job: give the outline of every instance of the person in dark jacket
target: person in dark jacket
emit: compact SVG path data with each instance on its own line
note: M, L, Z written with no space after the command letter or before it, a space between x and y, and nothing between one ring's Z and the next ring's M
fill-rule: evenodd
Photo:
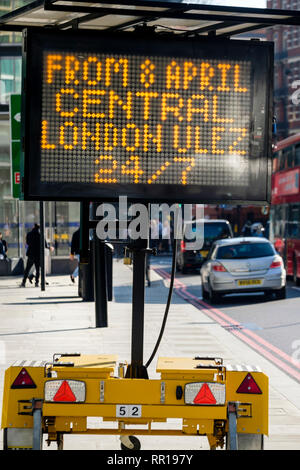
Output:
M251 231L252 222L249 220L248 219L242 229L241 235L244 237L247 237L252 236L252 229Z
M25 287L26 281L29 275L29 272L34 264L36 272L35 277L35 286L38 286L39 282L40 268L40 236L39 225L35 224L32 230L27 234L26 239L27 249L26 254L28 258L24 274L23 280L20 287Z
M0 233L0 260L3 256L3 258L7 258L7 245L6 241L2 238L3 236L1 232Z
M72 260L76 257L79 264L80 256L79 258L80 250L80 229L77 229L73 234L71 244L71 250L70 259ZM74 271L70 276L73 283L75 283L75 279L78 275L79 270L79 266L78 264Z

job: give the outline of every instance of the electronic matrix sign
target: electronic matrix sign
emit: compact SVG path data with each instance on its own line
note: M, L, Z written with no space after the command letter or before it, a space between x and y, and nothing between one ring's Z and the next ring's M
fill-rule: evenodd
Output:
M264 42L206 39L184 39L173 36L141 36L132 33L112 35L102 33L34 31L28 30L25 37L25 115L24 140L25 146L24 193L25 199L80 200L114 200L121 194L142 201L211 202L242 201L265 202L269 200L272 73L272 44Z

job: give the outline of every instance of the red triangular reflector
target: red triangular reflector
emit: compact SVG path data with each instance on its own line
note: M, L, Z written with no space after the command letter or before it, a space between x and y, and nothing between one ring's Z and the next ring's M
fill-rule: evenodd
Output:
M262 394L262 392L261 390L254 379L250 373L248 373L238 388L236 392L237 393L257 394Z
M22 368L18 375L14 381L11 387L12 389L25 388L36 388L36 386L34 382L29 374L25 368Z
M195 398L193 402L196 404L216 404L216 400L209 387L206 383L204 383Z
M75 402L76 400L76 398L69 385L67 381L64 381L55 395L53 399L53 401L62 402Z

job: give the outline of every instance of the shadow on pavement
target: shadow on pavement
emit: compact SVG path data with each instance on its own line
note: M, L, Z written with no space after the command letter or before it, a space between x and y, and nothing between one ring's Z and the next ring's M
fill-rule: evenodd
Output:
M79 298L80 299L69 301L63 300L47 301L42 301L31 302L33 301L27 302L12 302L2 303L2 305L44 305L55 304L66 303L64 304L71 303L79 303L83 302L83 300Z
M77 328L49 330L33 331L18 332L8 333L2 333L1 332L0 337L14 336L25 335L39 334L48 333L58 333L76 331L83 331L95 329L99 329L95 327L87 327L85 328Z
M165 286L162 280L151 281L151 287L145 287L145 304L162 304L166 303L169 289ZM114 287L114 302L119 303L132 303L132 286L125 285L127 286L118 286ZM177 289L174 289L172 299L172 303L183 303L183 300L179 298L175 295Z

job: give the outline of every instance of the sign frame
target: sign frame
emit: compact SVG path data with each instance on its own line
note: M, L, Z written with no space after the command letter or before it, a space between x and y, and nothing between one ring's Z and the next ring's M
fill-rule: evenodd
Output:
M11 94L10 97L9 113L10 117L10 153L11 175L11 193L13 198L18 199L20 198L20 182L21 178L20 173L21 147L21 94ZM19 115L20 120L18 121L15 117Z
M24 122L22 126L23 156L22 187L25 200L100 201L117 201L120 195L126 195L129 201L153 202L201 203L212 204L229 202L235 204L259 204L264 205L271 200L272 123L273 115L273 43L265 41L254 41L211 38L206 37L185 39L172 34L161 36L137 33L111 33L95 31L66 31L31 29L24 30L23 41L23 89L22 118ZM47 48L53 50L81 51L128 54L128 50L140 55L150 54L187 57L186 53L189 49L189 57L199 57L199 49L207 51L205 56L215 58L217 53L232 58L251 57L253 86L252 117L250 136L251 156L249 182L248 187L228 187L170 184L157 184L153 185L114 183L110 184L88 183L44 183L40 181L40 138L42 74L41 59L43 51Z

